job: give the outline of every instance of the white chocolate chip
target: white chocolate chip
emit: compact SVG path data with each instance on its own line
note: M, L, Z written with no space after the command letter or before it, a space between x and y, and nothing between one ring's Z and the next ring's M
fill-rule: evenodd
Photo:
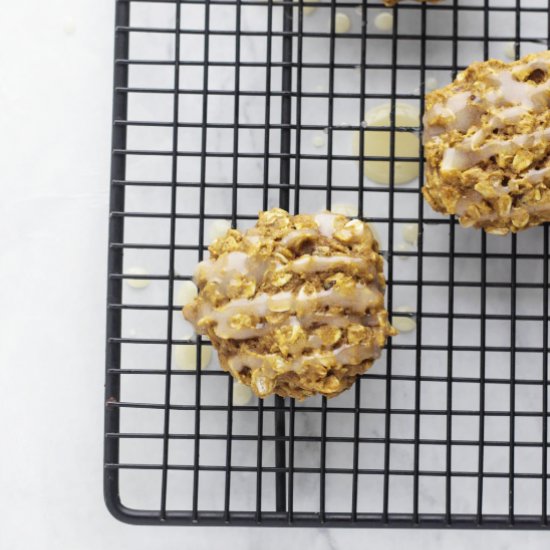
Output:
M197 346L194 344L188 344L186 345L173 345L173 356L175 368L182 370L196 370L197 352ZM212 347L203 343L201 347L201 370L206 369L212 357Z
M333 204L330 211L337 214L341 214L348 217L357 217L358 213L358 210L356 206L352 204L341 203L337 204Z
M512 60L516 60L516 50L515 46L516 46L514 42L506 42L504 46L504 55L508 58Z
M412 307L408 306L399 306L394 308L394 315L392 321L392 325L401 333L414 331L416 328L416 322L413 318L406 316L395 315L397 313L411 313L414 311Z
M231 227L230 221L224 220L215 220L209 227L207 231L207 243L209 244L218 238L223 237Z
M145 278L134 278L130 279L126 279L126 283L131 287L135 289L142 289L146 287L150 284L149 280ZM145 276L149 274L144 268L140 267L132 267L126 270L125 274L132 275L141 275Z
M191 281L183 281L180 285L177 295L176 304L183 307L193 301L197 297L198 291L196 285Z
M415 223L411 223L405 225L402 230L403 237L406 242L412 245L416 245L418 240L419 232L419 225Z
M390 31L393 27L393 15L388 12L382 12L375 17L374 24L377 29L384 31Z
M337 12L335 15L335 32L338 34L344 34L348 32L351 28L351 21L349 17L345 13L341 12Z
M316 135L315 137L314 135L312 142L315 148L320 148L324 146L326 142L324 136L322 135Z
M253 396L252 390L247 386L234 380L232 392L233 396L233 404L239 406L245 405L250 402Z

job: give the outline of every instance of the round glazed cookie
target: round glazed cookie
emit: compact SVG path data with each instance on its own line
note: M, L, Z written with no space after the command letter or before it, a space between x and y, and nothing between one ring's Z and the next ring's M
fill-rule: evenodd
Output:
M315 215L290 215L280 208L260 213L256 226L243 233L233 229L210 245L210 259L200 262L195 273L199 296L184 308L183 313L199 333L207 335L218 352L221 366L240 382L249 386L260 397L276 394L300 399L317 394L333 397L352 385L358 375L366 371L379 356L388 336L395 334L384 308L385 279L382 272L383 262L375 239L366 223L328 212Z
M506 235L550 220L550 79L550 52L545 52L529 55L518 61L511 63L493 60L473 64L457 76L454 83L426 95L426 112L424 118L424 138L426 162L426 179L422 194L437 212L456 215L463 226L482 228L491 234Z

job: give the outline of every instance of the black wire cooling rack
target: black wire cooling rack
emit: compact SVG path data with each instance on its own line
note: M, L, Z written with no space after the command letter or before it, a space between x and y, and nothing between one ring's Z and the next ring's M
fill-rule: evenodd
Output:
M445 84L471 61L502 56L507 47L517 56L546 48L550 28L547 0L445 0L438 4L405 3L390 9L394 19L393 31L378 31L372 21L383 8L380 3L321 1L314 14L305 16L303 2L285 0L213 0L159 1L117 0L116 9L113 146L110 221L106 379L105 496L108 507L118 519L138 524L311 526L474 527L547 527L548 519L548 226L509 237L496 237L458 227L454 220L434 214L421 200L419 184L379 186L363 177L365 154L353 155L349 136L358 131L363 152L365 112L373 105L403 101L421 109L429 78ZM410 305L417 330L394 338L377 364L347 392L333 400L314 398L301 403L279 398L240 405L233 403L232 380L214 364L207 370L174 368L174 345L201 350L209 343L189 336L177 303L179 288L205 254L207 233L216 220L227 220L235 227L250 227L259 210L279 205L294 212L333 207L335 201L352 204L379 229L387 261L387 308L395 313L398 305ZM390 166L399 161L418 163L422 182L422 148L415 158L395 156L395 135L417 129L396 127L394 113L389 126L376 131L391 131ZM402 225L420 223L418 246L408 250L399 246ZM335 12L346 12L353 24L348 34L335 33ZM151 284L138 291L124 283L147 277ZM321 137L322 147L311 147L314 136Z

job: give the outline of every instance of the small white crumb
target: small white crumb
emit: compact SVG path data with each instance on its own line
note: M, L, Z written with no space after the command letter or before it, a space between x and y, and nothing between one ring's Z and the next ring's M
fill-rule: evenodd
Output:
M516 46L515 42L506 42L504 46L504 55L508 58L512 60L516 60Z
M395 315L397 313L413 313L413 308L409 306L399 306L394 308L394 314L392 320L392 325L400 332L410 332L416 329L416 321L412 318L407 316Z
M141 289L145 288L150 284L150 280L143 278L135 278L130 279L126 279L126 283L131 287L135 289ZM140 275L144 276L148 275L148 271L141 267L131 267L126 270L124 274L131 275Z
M317 9L316 6L308 6L304 5L303 10L303 14L306 15L310 15ZM319 1L317 0L304 0L304 4L313 4Z
M431 91L437 88L438 86L438 82L436 78L434 77L430 77L425 80L425 88L427 91Z
M334 204L331 208L331 212L344 215L348 217L358 217L358 208L352 204L340 203L338 204Z
M366 122L365 120L361 122L360 125L363 128L367 128L368 126L367 120Z
M416 245L418 240L419 232L419 225L415 223L410 223L412 224L407 224L403 227L402 232L403 237L406 242L412 245Z
M71 17L67 17L64 19L63 26L63 32L67 35L73 35L76 31L76 24L73 18Z
M234 380L232 392L233 396L233 404L239 406L245 405L250 402L253 396L252 390L247 386Z
M362 16L363 14L363 9L364 9L362 5L357 5L354 9L354 11L357 15Z
M377 29L384 31L390 31L393 27L393 15L388 12L381 12L375 17L374 24Z
M230 221L225 220L215 220L208 228L206 236L207 238L208 245L218 238L223 237L231 227Z
M406 243L401 243L396 246L396 251L401 252L409 252L413 250L413 248L410 244ZM404 261L409 260L409 256L398 256L398 260Z
M194 344L189 344L187 345L173 345L173 361L175 368L182 370L196 370L197 352L197 346ZM212 347L203 343L201 347L201 370L206 369L212 357Z
M191 281L184 281L180 283L180 287L177 293L176 304L183 307L191 302L197 296L198 292L196 285Z
M322 135L318 134L313 137L312 142L314 147L319 148L323 147L326 143L326 141L324 135Z
M351 21L347 14L338 11L335 15L335 32L338 34L344 34L348 32L351 28Z

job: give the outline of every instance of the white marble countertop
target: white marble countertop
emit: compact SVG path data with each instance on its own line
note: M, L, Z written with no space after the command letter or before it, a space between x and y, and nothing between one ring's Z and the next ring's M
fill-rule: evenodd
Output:
M191 548L199 550L215 548L270 549L311 547L315 550L374 547L385 549L498 548L505 550L519 544L531 548L548 548L548 534L535 532L469 532L453 531L201 528L160 528L127 526L116 521L107 513L102 496L102 443L107 229L113 33L113 4L112 0L48 1L11 2L4 8L0 32L0 175L3 194L0 203L0 389L0 426L3 444L0 475L0 547L12 550L75 548L86 550L113 548L133 550Z

